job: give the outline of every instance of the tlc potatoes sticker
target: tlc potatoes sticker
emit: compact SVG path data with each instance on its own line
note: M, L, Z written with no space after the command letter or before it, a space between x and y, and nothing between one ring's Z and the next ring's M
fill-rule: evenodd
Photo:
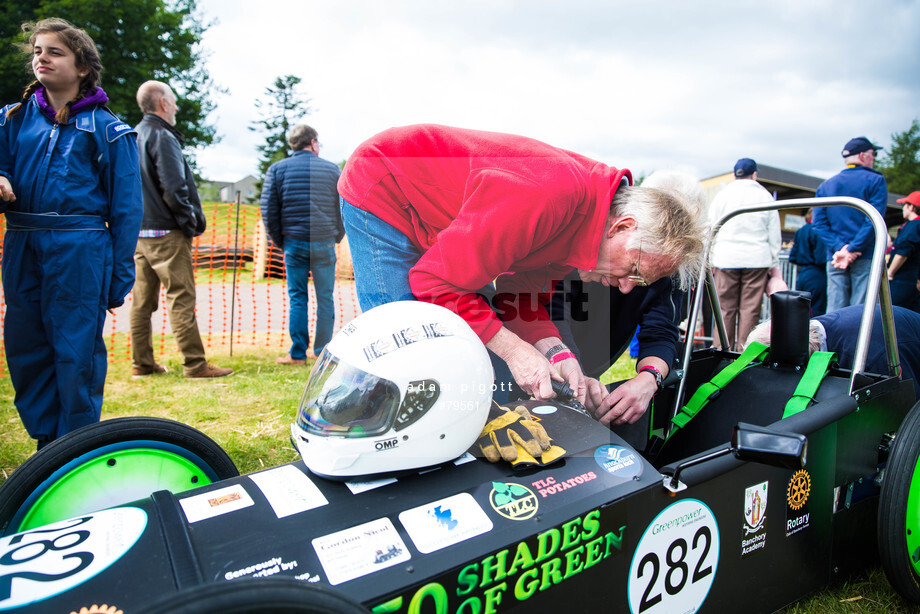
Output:
M718 525L710 508L697 499L685 499L672 504L659 514L649 525L642 536L635 551L630 570L628 589L630 611L634 614L668 614L676 612L691 614L697 611L706 599L717 570L720 547Z
M42 601L77 587L107 569L132 548L147 526L147 514L139 508L125 507L111 509L56 523L0 539L0 611Z

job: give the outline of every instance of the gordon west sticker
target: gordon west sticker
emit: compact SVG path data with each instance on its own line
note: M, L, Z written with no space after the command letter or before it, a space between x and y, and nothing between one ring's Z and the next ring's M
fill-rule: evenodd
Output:
M269 502L277 517L281 518L326 505L328 501L316 485L311 481L309 477L292 465L288 464L274 469L250 475L250 479L257 485Z
M367 575L388 567L410 560L411 556L405 544L392 523L388 518L383 518L313 539L312 544L330 584L334 585Z
M803 469L797 471L792 475L788 484L786 496L787 500L785 535L788 537L805 529L810 526L810 515L808 503L811 486L811 479L807 470Z
M490 531L494 525L485 512L469 493L462 493L399 513L399 519L418 550L425 554L453 545Z
M0 588L6 587L6 591L0 592L0 611L39 602L77 587L108 568L132 548L147 526L147 515L143 510L132 507L122 507L102 511L63 521L0 539Z
M240 483L235 485L182 499L179 502L185 513L189 523L193 523L243 509L255 504L252 499Z
M524 485L514 483L492 482L492 489L489 495L489 503L497 513L506 518L513 520L525 520L534 516L539 506L537 497L533 491Z
M764 482L750 487L745 490L744 509L744 519L741 545L742 549L741 554L744 558L759 550L764 549L766 544L766 520L768 497L768 482Z
M720 548L719 528L714 515L707 505L697 499L685 499L669 505L648 525L635 550L629 572L628 593L630 609L633 614L665 614L676 612L691 614L698 611L707 597L717 572Z
M596 449L594 455L595 461L603 470L612 475L624 479L632 479L641 475L643 468L642 462L636 452L632 449L617 445L603 445Z

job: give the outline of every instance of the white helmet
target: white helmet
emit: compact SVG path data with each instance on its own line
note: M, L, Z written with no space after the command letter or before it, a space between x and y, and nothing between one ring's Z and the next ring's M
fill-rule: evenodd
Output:
M460 457L476 440L485 424L491 403L493 374L489 356L482 342L462 318L443 307L419 301L399 301L378 306L358 316L334 336L321 352L310 374L292 430L292 438L307 468L319 476L345 478L403 471L434 465Z

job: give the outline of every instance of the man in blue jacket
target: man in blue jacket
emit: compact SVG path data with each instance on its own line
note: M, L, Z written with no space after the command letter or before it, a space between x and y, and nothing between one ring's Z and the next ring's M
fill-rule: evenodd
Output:
M283 250L290 305L289 327L292 345L288 354L277 359L278 364L305 365L310 343L309 324L309 278L312 271L316 295L316 328L313 345L313 355L317 356L332 337L335 314L333 296L336 260L335 246L345 235L340 211L337 184L341 169L333 163L318 157L320 147L317 132L307 124L298 124L288 132L287 139L293 155L272 165L266 175L261 195L261 213L267 232L275 244Z
M812 221L813 212L810 208L805 215L806 224L797 230L794 236L793 245L789 254L789 261L797 266L796 289L810 293L812 298L811 303L811 315L816 316L826 314L827 298L827 280L826 257L827 248L815 231Z
M860 211L851 207L824 207L814 209L814 229L827 247L827 311L831 312L849 305L862 304L865 300L874 243L874 230L868 217ZM847 196L862 199L877 209L884 218L887 202L887 186L885 178L873 168L877 151L883 148L872 144L866 137L856 137L847 142L842 152L847 168L821 184L815 195L819 197Z

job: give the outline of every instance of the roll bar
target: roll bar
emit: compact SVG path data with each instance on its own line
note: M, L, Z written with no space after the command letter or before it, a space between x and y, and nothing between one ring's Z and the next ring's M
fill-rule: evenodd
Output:
M882 217L876 209L863 200L849 197L824 197L822 198L794 199L766 203L742 208L725 215L714 225L706 240L705 251L708 261L714 237L726 222L735 216L747 213L810 207L848 206L860 210L868 216L874 228L875 240L866 297L849 384L849 395L854 393L856 375L864 370L868 351L876 302L880 305L882 325L890 376L897 376L900 368L889 286L883 274L886 269L884 260L887 244L887 228ZM692 335L696 328L704 288L709 295L713 308L713 315L723 347L727 344L727 337L711 270L707 265L700 271L690 311L682 366L688 368L693 347ZM681 410L686 392L686 378L681 376L675 400L674 412Z

